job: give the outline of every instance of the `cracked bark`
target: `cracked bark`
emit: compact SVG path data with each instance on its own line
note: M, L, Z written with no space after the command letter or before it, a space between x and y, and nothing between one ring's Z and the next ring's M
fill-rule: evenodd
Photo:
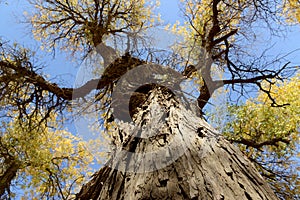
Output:
M92 179L85 185L77 195L76 199L95 199L99 200L104 199L177 199L199 199L204 200L239 199L251 200L268 199L273 200L277 198L271 189L255 168L253 164L243 155L237 147L227 141L202 119L196 116L196 114L179 104L173 96L164 94L157 88L150 91L147 101L144 102L143 109L139 108L134 117L136 124L147 124L151 127L157 127L156 134L148 138L134 138L134 133L128 133L130 124L124 123L118 130L119 133L127 134L127 139L118 146L116 146L115 152L106 165L93 175ZM121 149L131 151L138 153L149 151L155 152L160 147L167 148L167 155L163 155L153 154L153 159L147 160L145 156L134 156L129 157L126 153L123 157L117 157L116 152ZM153 109L157 109L157 103L162 109L160 111L165 113L167 117L158 123L154 124L153 116L149 114ZM143 173L128 170L128 166L140 167L144 165L145 169ZM119 165L111 165L117 159L126 161L127 162ZM174 149L170 148L172 142L179 147ZM147 170L145 166L153 166L155 170ZM119 170L108 166L117 166Z

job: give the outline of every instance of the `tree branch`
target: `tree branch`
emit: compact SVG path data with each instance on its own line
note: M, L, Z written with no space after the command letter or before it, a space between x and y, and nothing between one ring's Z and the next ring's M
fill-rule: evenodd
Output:
M236 30L233 30L221 37L216 39L213 41L213 45L219 44L221 42L226 40L230 37L237 33L238 29L234 29Z
M238 138L240 139L227 139L231 142L232 142L240 144L244 144L244 145L258 149L259 149L264 146L269 146L274 145L272 146L277 146L279 142L282 142L288 144L290 143L290 140L283 138L275 138L261 142L258 142L254 140L242 138Z
M218 88L225 85L232 84L247 83L251 83L255 84L259 81L264 80L271 78L275 78L276 76L277 75L269 74L267 75L257 76L252 78L246 79L236 79L226 80L222 80L214 81L215 84L217 88Z

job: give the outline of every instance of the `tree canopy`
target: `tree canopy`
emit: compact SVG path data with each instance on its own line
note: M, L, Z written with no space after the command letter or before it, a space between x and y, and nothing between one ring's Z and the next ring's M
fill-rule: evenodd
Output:
M58 80L49 80L43 73L43 66L35 63L35 52L7 41L0 40L0 102L1 106L0 159L0 195L13 197L12 186L16 185L25 191L24 196L35 198L60 198L65 199L74 198L74 194L90 174L91 169L88 165L94 158L86 148L87 143L66 129L65 121L71 114L72 104L82 105L90 101L98 105L99 119L99 133L105 130L113 145L118 145L115 137L109 134L118 122L114 118L112 108L114 88L123 75L134 68L147 63L162 64L167 63L186 79L196 85L197 90L189 94L196 97L198 115L205 115L203 108L208 105L214 93L220 88L227 88L231 97L247 99L253 90L258 92L258 96L247 100L244 104L236 104L228 98L229 109L227 125L224 130L224 136L239 147L256 166L271 185L278 196L283 199L299 198L299 175L296 170L295 156L299 156L299 74L299 67L291 64L292 60L270 54L271 48L260 47L259 52L250 48L257 40L260 31L271 37L281 37L287 27L300 23L299 1L245 0L241 1L221 0L182 0L179 4L182 16L179 23L165 25L155 9L159 5L159 1L130 0L27 0L33 8L24 14L34 37L40 44L42 48L51 52L65 51L76 59L84 59L95 50L101 57L102 70L94 69L95 79L91 79L75 88L65 87L59 84ZM168 56L156 52L151 45L152 40L147 31L160 27L182 36L183 40L177 41L168 50ZM145 94L139 91L139 100L131 105L131 117L140 103L146 99ZM214 71L222 72L221 77L216 78ZM153 86L147 86L142 90L148 90Z

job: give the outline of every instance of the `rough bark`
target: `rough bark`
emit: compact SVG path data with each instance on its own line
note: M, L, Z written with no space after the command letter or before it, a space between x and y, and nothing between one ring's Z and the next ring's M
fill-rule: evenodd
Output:
M135 118L136 127L144 127L138 130L128 123L121 124L116 132L119 142L106 166L99 170L87 184L83 186L76 199L96 199L100 200L115 199L199 199L203 200L210 199L229 199L249 200L268 199L272 200L278 199L250 161L243 155L237 147L227 141L202 119L196 116L192 111L188 110L175 99L173 94L164 94L157 88L152 90L142 108L138 108ZM151 159L147 153L152 152ZM147 137L141 138L144 133ZM124 151L133 153L124 153Z

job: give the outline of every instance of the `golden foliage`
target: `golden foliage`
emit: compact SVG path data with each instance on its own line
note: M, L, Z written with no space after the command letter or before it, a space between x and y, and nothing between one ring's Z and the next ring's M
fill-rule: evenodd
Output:
M300 167L295 160L299 155L300 134L299 130L300 118L300 73L299 73L289 81L279 82L272 87L271 93L276 101L278 105L289 104L282 107L272 107L270 99L266 93L260 92L256 98L247 100L245 104L241 106L234 106L230 107L230 118L225 131L225 136L230 140L239 143L240 149L250 158L260 165L259 168L264 176L267 177L276 191L285 191L286 198L290 195L299 193L299 180L299 175L297 171ZM269 83L265 83L263 87L268 87Z
M284 17L286 17L288 22L296 24L300 22L300 2L297 0L284 0L283 3L283 13Z
M34 13L28 16L32 26L35 39L39 40L43 42L43 47L49 50L54 47L58 46L65 50L70 51L86 50L89 46L94 47L102 42L106 42L108 36L125 33L128 34L136 34L142 30L153 25L156 17L154 16L152 11L154 7L158 5L158 1L154 1L154 3L150 3L144 0L105 0L101 1L87 0L75 0L71 1L65 0L46 1L40 0L31 0L29 1L35 8Z
M30 123L25 119L16 118L7 123L3 121L2 126L3 132L1 132L1 143L0 154L5 156L5 152L9 152L10 158L20 163L17 175L15 179L20 187L24 190L23 198L38 199L44 198L42 197L68 199L74 197L74 192L76 192L91 174L91 164L94 158L86 148L86 143L79 138L67 131L59 128L56 121L56 117L53 113L46 123L40 123L40 119L31 119ZM6 159L0 161L2 162L0 172L5 173L6 169Z

